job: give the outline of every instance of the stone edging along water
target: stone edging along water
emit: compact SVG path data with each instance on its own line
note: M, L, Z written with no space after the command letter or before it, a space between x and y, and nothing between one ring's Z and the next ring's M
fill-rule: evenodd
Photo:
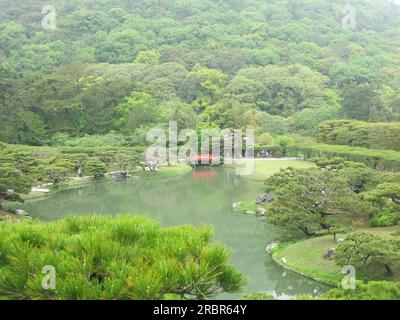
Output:
M336 283L325 280L318 278L289 267L282 261L281 261L275 257L272 250L270 253L268 253L274 262L285 270L299 275L304 277L315 281L329 286L336 287L337 284Z

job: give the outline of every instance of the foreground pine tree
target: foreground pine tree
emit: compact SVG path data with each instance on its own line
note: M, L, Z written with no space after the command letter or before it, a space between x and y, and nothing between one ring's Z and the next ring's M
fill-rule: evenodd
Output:
M212 234L209 229L197 229L191 226L184 226L166 229L146 218L138 216L120 216L115 218L102 216L91 216L87 217L71 217L55 222L25 222L17 224L10 222L0 222L0 299L168 299L173 298L196 299L205 299L221 292L236 292L246 283L245 276L230 266L228 250L218 245L211 244ZM49 270L54 270L55 278L51 280ZM49 288L52 280L55 288Z

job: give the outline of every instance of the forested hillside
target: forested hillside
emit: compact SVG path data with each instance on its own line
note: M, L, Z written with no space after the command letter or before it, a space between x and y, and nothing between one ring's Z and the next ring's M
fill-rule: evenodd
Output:
M355 8L357 30L350 30L342 27L347 1L301 0L221 0L217 1L177 0L128 0L54 1L56 29L43 29L42 22L47 16L41 10L49 2L40 0L0 0L0 141L34 145L61 144L70 137L112 133L112 138L127 137L130 145L144 144L143 133L151 126L177 120L180 128L200 128L210 126L225 128L255 127L257 139L268 139L268 133L273 135L295 133L312 136L316 134L316 126L323 120L347 118L375 122L400 121L400 46L400 6L388 1L361 0L348 2Z

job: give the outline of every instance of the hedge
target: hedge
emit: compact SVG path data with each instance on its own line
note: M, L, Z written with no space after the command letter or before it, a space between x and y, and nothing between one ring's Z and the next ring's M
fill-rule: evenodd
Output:
M131 147L112 147L107 146L103 147L56 147L55 149L59 150L62 154L71 154L82 153L87 154L90 156L95 154L99 152L117 152L115 153L122 152L120 153L129 152L144 152L146 148L146 147L139 146Z
M372 168L383 171L400 171L400 152L389 150L381 150L347 146L339 145L334 145L315 143L302 143L290 146L291 152L296 154L298 158L302 156L305 160L320 157L325 157L329 158L338 156L350 161L360 162L365 164Z
M12 151L13 152L26 152L31 153L34 155L39 155L40 158L43 158L65 154L65 155L72 154L86 154L89 156L94 156L98 153L104 152L121 153L135 152L140 153L145 153L146 147L139 146L129 147L113 147L109 146L99 147L53 147L43 146L39 147L35 146L19 145L0 143L0 149L4 152Z
M386 149L400 151L400 122L386 123L372 123L350 120L331 120L322 122L317 129L317 136L318 142L323 143L339 145L346 145L356 147L363 147L373 149Z

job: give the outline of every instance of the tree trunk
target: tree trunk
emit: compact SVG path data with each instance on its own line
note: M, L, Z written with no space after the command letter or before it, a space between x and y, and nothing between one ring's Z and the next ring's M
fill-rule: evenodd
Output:
M331 228L331 225L321 222L320 225L323 229L327 229Z
M7 192L0 191L0 209L1 209L3 208L1 202L6 198L7 194Z
M384 266L386 270L386 274L388 277L392 277L393 275L393 273L391 269L388 265L385 264Z

